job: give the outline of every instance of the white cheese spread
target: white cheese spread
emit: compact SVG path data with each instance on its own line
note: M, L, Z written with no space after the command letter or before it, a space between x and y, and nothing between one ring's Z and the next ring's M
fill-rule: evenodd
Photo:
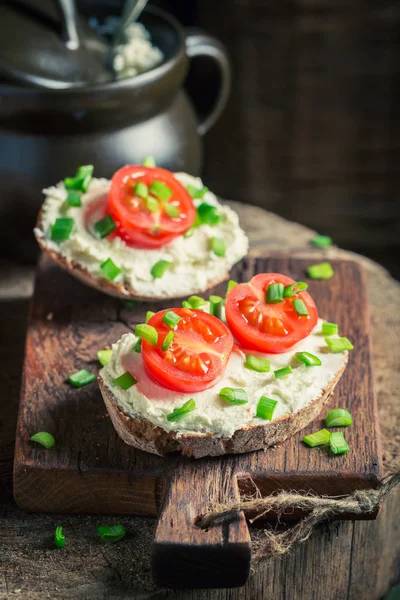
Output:
M67 192L63 182L44 190L46 197L42 210L42 229L35 228L35 234L45 241L46 246L60 254L69 261L74 261L89 272L99 278L104 278L100 265L109 258L123 271L113 282L123 283L133 290L137 296L164 298L190 295L196 291L203 291L223 279L227 271L248 252L248 240L244 232L240 227L238 216L229 206L220 204L213 192L207 191L201 200L197 199L193 201L196 207L203 202L216 206L221 218L216 226L203 225L195 228L191 237L180 236L167 245L157 249L138 249L130 247L119 237L111 239L96 239L86 227L84 217L85 211L90 204L108 193L110 182L105 179L92 178L88 192L82 196L82 207L66 207ZM68 240L58 243L50 239L51 228L57 218L67 216L75 220L74 228ZM155 279L151 274L151 267L162 258L172 263L161 278ZM210 246L212 237L224 238L227 252L224 257L216 256ZM198 188L203 186L202 180L181 172L174 175L183 186L190 184Z
M312 333L289 351L282 354L256 355L270 360L271 370L267 373L259 373L244 366L245 355L239 351L233 351L221 379L212 387L205 391L189 394L178 393L160 386L151 379L145 371L141 354L131 351L137 339L133 333L128 333L112 346L112 357L110 363L100 371L100 375L105 383L112 391L122 411L128 416L141 417L167 431L175 431L179 434L194 435L204 433L211 433L218 436L231 437L235 431L248 426L265 424L269 421L255 417L257 405L261 395L279 401L272 416L274 420L287 414L297 412L318 397L345 365L347 353L337 354L329 353L321 331L322 322L321 318ZM248 393L248 403L243 405L231 405L218 396L219 392L223 387L242 388ZM170 422L165 418L173 409L182 406L189 398L194 398L197 408L178 421ZM112 381L127 370L137 379L137 384L125 391L120 388L112 386ZM319 357L322 362L321 366L307 367L295 358L295 352L309 352ZM293 368L293 373L284 378L276 378L273 371L289 365Z

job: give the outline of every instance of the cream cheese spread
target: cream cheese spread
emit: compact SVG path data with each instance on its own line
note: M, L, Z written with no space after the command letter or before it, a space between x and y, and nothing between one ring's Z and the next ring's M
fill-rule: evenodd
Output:
M105 179L92 178L88 192L82 196L82 207L66 207L67 192L62 182L43 191L46 197L42 209L42 229L35 228L35 234L43 240L47 247L55 251L69 261L74 261L89 272L99 278L104 278L100 265L109 258L123 271L113 282L123 283L133 290L137 296L164 298L187 296L197 291L203 291L223 279L232 266L248 253L248 240L244 232L240 227L238 216L229 206L221 204L212 192L207 191L202 199L193 200L196 207L203 202L216 206L221 218L217 225L211 226L203 224L195 228L191 237L180 236L162 248L156 249L142 249L130 248L119 236L109 240L95 238L87 228L84 221L85 210L90 204L108 193L110 182ZM57 218L67 216L75 220L74 228L68 240L58 243L50 239L51 228ZM161 278L155 279L151 274L151 267L162 258L172 263ZM216 256L210 246L212 237L224 238L227 252L224 257ZM174 175L183 186L190 184L200 189L203 185L202 180L181 172Z
M337 354L329 353L321 331L323 321L320 319L310 335L283 354L253 354L270 360L271 370L267 373L259 373L244 366L246 356L240 351L233 350L222 378L208 390L190 394L178 393L160 386L150 378L145 371L141 354L131 351L137 339L133 333L128 333L112 346L112 357L110 363L100 371L100 375L105 383L112 391L122 411L129 416L143 418L167 431L176 431L178 435L192 435L208 433L231 438L236 430L249 426L265 424L269 421L255 417L257 405L261 395L279 401L273 415L273 420L288 414L297 412L319 396L345 365L347 353ZM231 405L218 396L219 392L223 387L242 388L248 393L248 403L243 405ZM165 418L173 409L182 406L189 398L194 398L197 408L178 421L170 422ZM125 391L120 388L112 386L112 381L127 370L136 378L137 384ZM322 362L321 366L308 367L295 358L295 352L309 352L319 357ZM293 368L293 373L284 378L276 378L273 371L289 365Z

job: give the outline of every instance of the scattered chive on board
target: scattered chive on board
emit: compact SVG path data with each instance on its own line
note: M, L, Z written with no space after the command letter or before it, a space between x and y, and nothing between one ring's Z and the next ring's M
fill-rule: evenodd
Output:
M165 417L170 422L175 422L182 419L186 415L196 409L196 405L195 401L192 397L180 407L175 409Z
M151 345L156 346L158 342L158 334L157 330L153 327L147 324L137 324L135 330L135 334L137 337L150 343Z
M265 419L271 421L274 412L278 401L273 399L268 398L262 395L257 406L256 416L260 418Z
M165 272L172 264L170 261L164 260L162 259L154 264L151 269L151 275L155 278L160 278L163 276Z
M332 238L328 236L324 235L317 235L311 242L314 246L323 248L332 246Z
M154 157L152 156L148 156L144 158L142 162L142 165L147 167L154 168L156 167L156 162Z
M242 405L248 403L248 398L247 393L244 389L236 388L225 387L220 390L219 396L231 404L236 405Z
M344 337L337 338L325 337L325 341L331 353L339 353L343 352L347 350L353 350L354 347L348 338Z
M137 380L132 376L130 372L126 371L121 375L114 379L113 378L112 385L115 387L119 387L124 390L127 390L137 383Z
M39 432L30 437L30 441L32 441L38 443L47 449L54 447L55 443L55 439L52 434L51 434L47 432Z
M96 222L94 226L94 230L98 236L102 239L110 234L115 230L117 226L110 214L106 214L104 218Z
M211 248L215 255L219 257L224 257L226 253L226 246L225 241L221 238L215 237L211 237Z
M328 336L334 335L338 334L338 325L334 323L324 322L322 325L322 334Z
M67 381L72 385L78 388L82 387L96 380L96 375L93 374L84 369L81 369L68 377Z
M274 374L276 378L280 378L285 377L291 374L292 374L292 370L290 366L287 366L276 370L274 370Z
M74 225L74 219L67 217L61 217L56 219L51 229L51 233L50 234L51 240L58 242L68 240L72 232Z
M210 314L218 318L218 319L222 319L223 298L219 296L213 295L212 294L209 298L210 306Z
M330 436L330 448L333 453L337 455L346 453L349 451L349 447L343 436L342 432L332 432Z
M330 441L331 433L325 429L320 430L320 431L307 435L303 437L303 442L311 447L316 447L322 445L328 444Z
M333 266L328 262L324 262L312 265L307 268L307 275L312 279L320 279L324 280L332 278L334 274Z
M196 295L195 295L188 297L188 302L190 306L194 309L197 309L207 304L206 300Z
M333 409L328 412L325 418L326 426L329 427L346 427L352 425L352 418L350 413L346 409L336 408L338 409Z
M315 366L320 366L322 363L320 359L316 356L308 352L296 352L295 355L296 358L303 363L308 367Z
M113 526L100 526L97 528L97 532L100 538L103 542L110 543L114 543L119 541L123 539L126 535L126 531L123 525L118 524Z
M112 350L108 350L104 349L97 352L97 356L98 360L103 367L107 365L110 362L112 354Z
M54 542L55 546L59 548L64 548L65 544L65 536L63 535L63 531L61 526L57 526L55 531Z
M113 262L111 258L108 258L105 262L100 265L100 268L103 274L107 279L111 281L115 280L117 276L121 273L121 269Z
M172 329L181 321L181 317L178 315L172 310L166 310L162 318L162 322L164 323Z
M254 371L262 373L270 372L270 362L268 359L264 359L250 354L247 354L245 360L245 367Z
M135 308L140 305L141 305L141 301L129 299L122 299L121 302L125 308Z

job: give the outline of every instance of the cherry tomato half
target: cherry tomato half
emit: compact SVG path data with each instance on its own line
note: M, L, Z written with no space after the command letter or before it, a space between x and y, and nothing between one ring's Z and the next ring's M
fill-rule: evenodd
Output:
M221 377L228 361L233 347L233 337L226 325L217 318L202 311L182 308L170 309L181 318L173 330L162 321L165 310L159 312L152 316L148 323L158 331L158 342L156 347L142 339L142 355L146 370L150 376L162 386L180 392L198 392L209 388ZM163 351L162 344L166 336L171 330L174 331L174 338L167 350Z
M266 291L269 285L276 283L281 283L286 287L295 281L281 274L269 273L256 275L247 283L239 284L231 289L227 297L226 306L226 317L228 325L236 339L244 348L266 353L281 353L285 352L298 342L308 336L317 323L318 317L317 309L313 300L307 292L301 292L276 304L267 304L266 299ZM308 316L298 316L292 301L296 298L302 299L308 310Z

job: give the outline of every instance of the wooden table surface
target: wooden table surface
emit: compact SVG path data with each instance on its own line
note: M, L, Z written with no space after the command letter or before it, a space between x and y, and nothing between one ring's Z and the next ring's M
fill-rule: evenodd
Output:
M119 519L84 516L26 515L16 508L12 496L12 462L26 319L33 278L32 269L4 264L0 265L2 278L0 320L2 332L0 352L0 600L11 598L42 599L129 600L176 598L180 600L285 600L379 600L400 577L400 521L398 517L399 493L388 500L377 521L336 522L320 527L310 539L283 558L270 559L265 564L256 566L246 586L236 590L181 591L177 592L155 589L150 576L149 550L154 524L154 519L134 517L121 519L128 532L127 538L119 544L102 545L97 538L96 527L101 523L116 523ZM384 444L384 465L387 473L398 467L400 402L398 403L400 340L400 285L391 278L384 269L364 258L350 255L363 263L368 272L369 297L371 302L374 351L374 370ZM251 239L252 252L289 251L295 256L326 257L350 256L335 248L323 251L309 247L314 232L258 208L232 203ZM64 550L53 548L52 539L56 525L62 525L68 539Z

